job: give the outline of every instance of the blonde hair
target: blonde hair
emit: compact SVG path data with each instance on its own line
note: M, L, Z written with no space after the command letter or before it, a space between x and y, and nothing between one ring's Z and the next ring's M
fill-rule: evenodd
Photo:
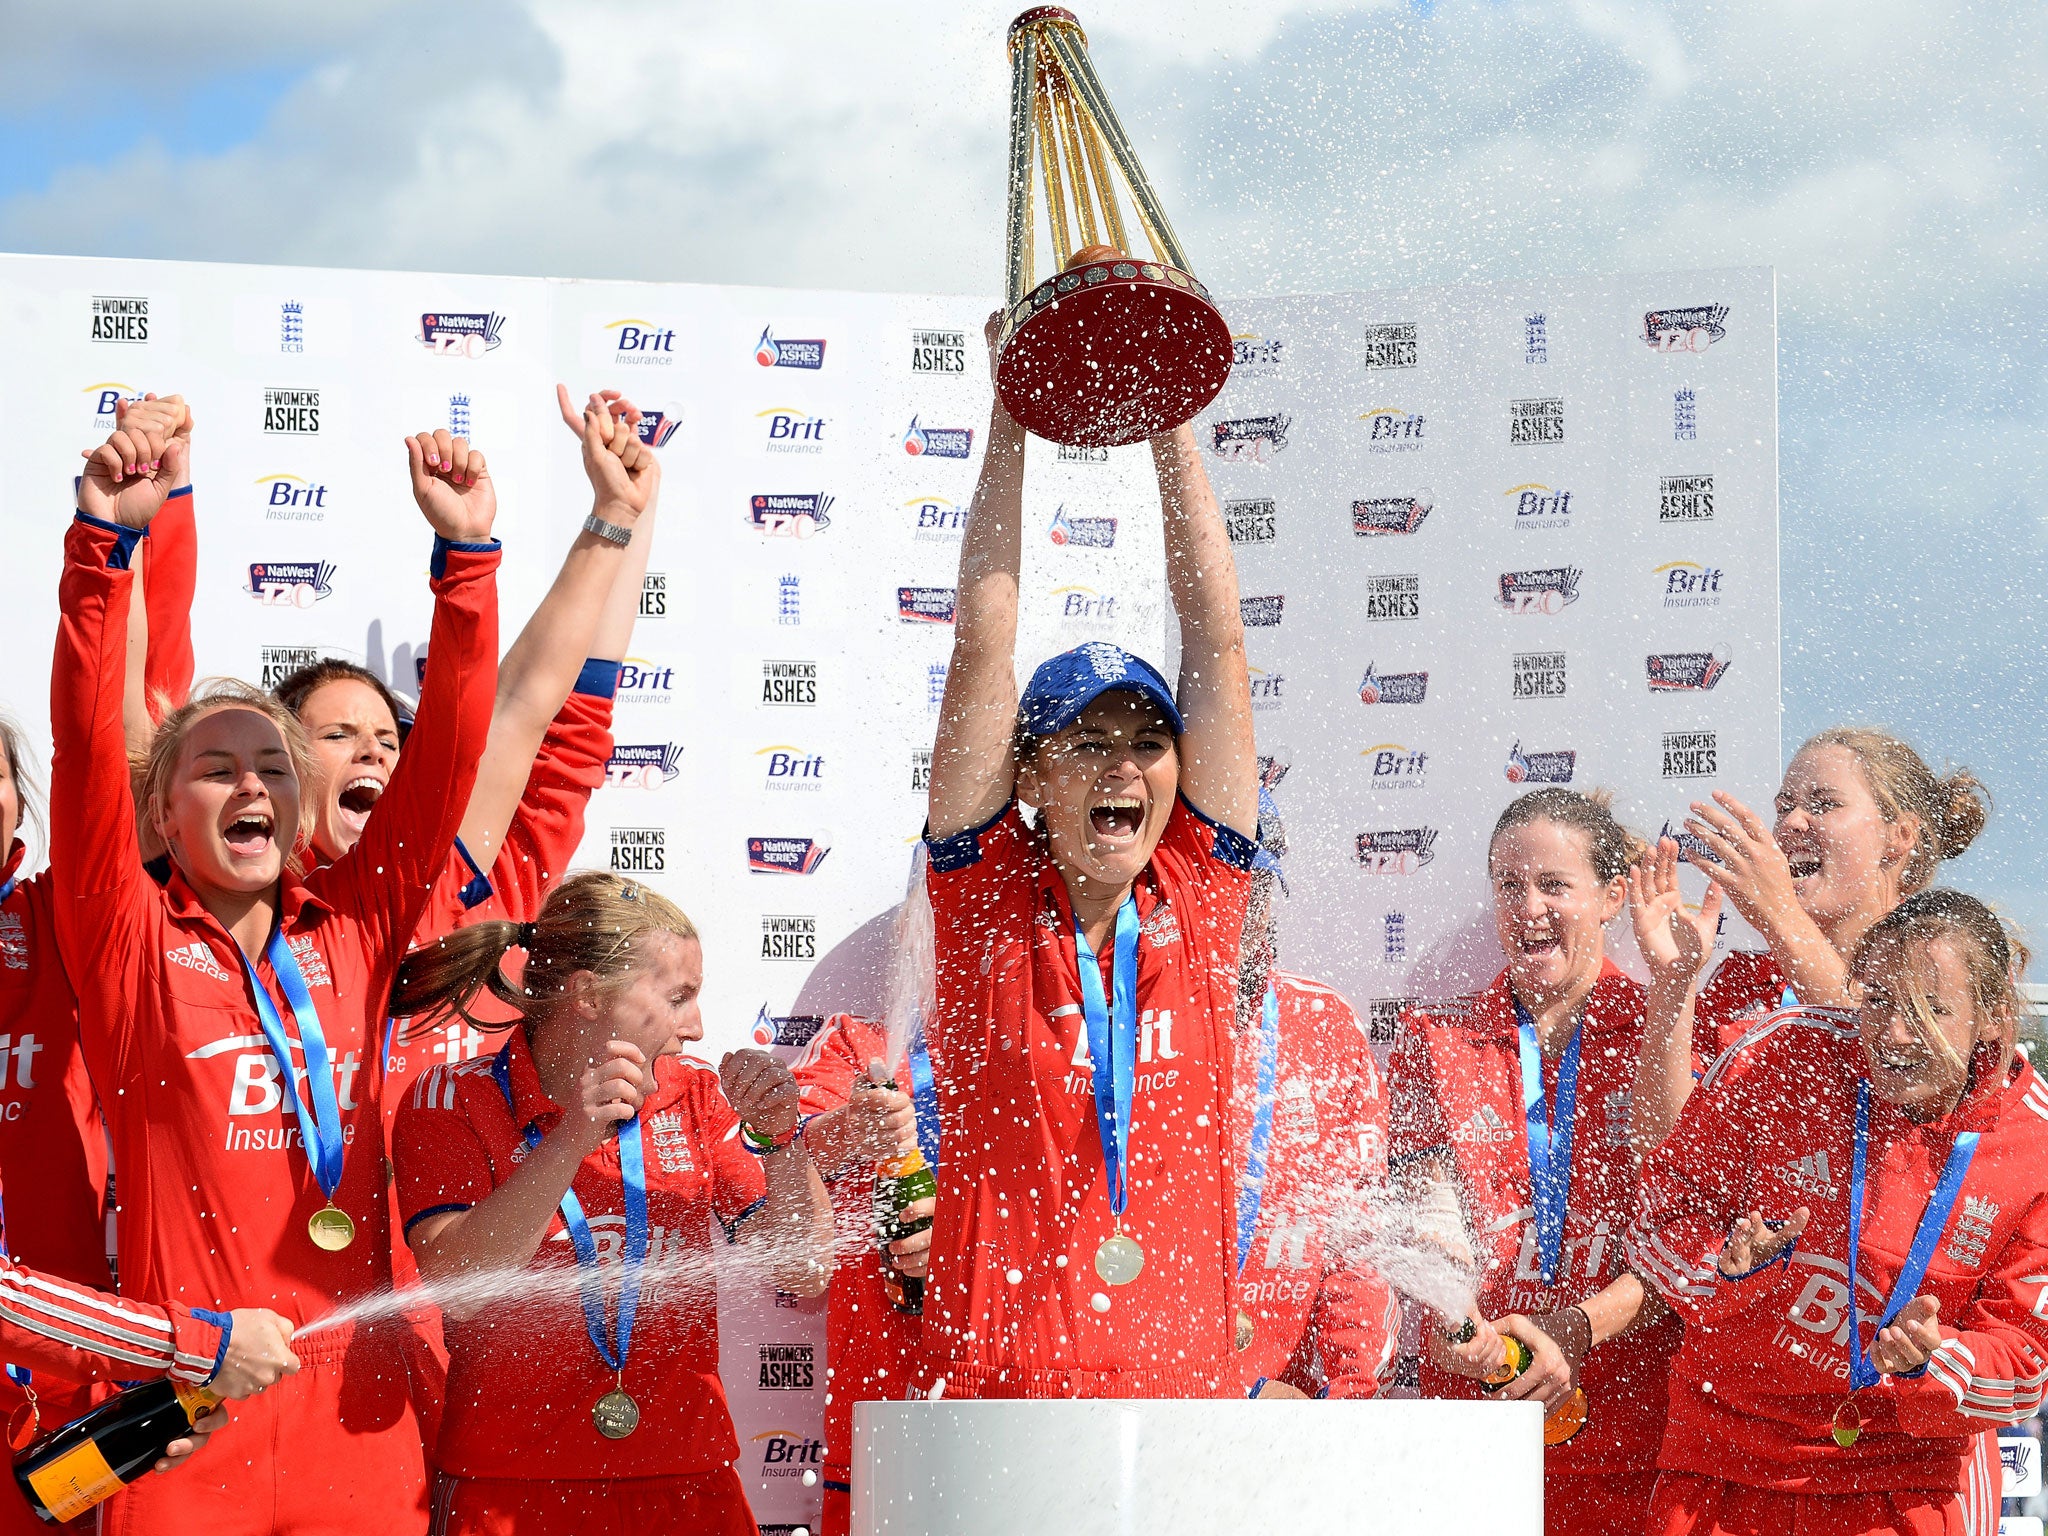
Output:
M535 922L485 921L462 927L411 953L400 966L392 988L389 1011L394 1018L411 1018L408 1039L430 1030L435 1020L453 1013L475 1028L490 1030L505 1026L475 1018L467 1007L483 991L517 1011L529 1028L564 999L574 974L592 974L601 990L615 991L635 970L634 942L646 934L665 933L695 941L699 931L678 906L644 884L604 872L588 871L569 876L548 895ZM514 946L527 951L521 982L515 984L502 972L503 957Z
M205 716L227 709L243 709L262 715L278 729L299 787L299 818L287 848L287 866L298 869L298 853L309 837L314 813L306 789L319 778L305 733L296 717L271 694L235 678L212 678L202 681L191 693L186 703L166 713L153 734L147 752L130 764L136 798L143 821L154 824L154 809L167 804L176 767L191 729Z
M40 837L44 831L37 788L30 778L26 741L19 725L5 715L0 715L0 756L5 758L10 777L15 785L19 810L18 837L21 826L33 826ZM0 863L4 863L9 849L0 845Z
M1646 841L1620 824L1611 811L1612 792L1600 788L1582 793L1554 785L1523 794L1508 804L1498 819L1488 843L1489 857L1493 846L1505 832L1540 821L1550 822L1585 834L1588 860L1602 886L1621 878L1647 851Z
M1900 880L1900 890L1908 895L1931 885L1939 863L1962 854L1984 828L1990 809L1990 794L1971 772L1962 768L1937 777L1913 747L1894 735L1874 728L1845 726L1827 729L1810 738L1799 749L1802 753L1818 747L1838 747L1854 756L1883 818L1893 825L1910 814L1920 825Z
M1904 949L1919 950L1939 939L1953 944L1970 976L1973 1005L1978 1017L1999 1023L1999 1074L2008 1070L2016 1047L2021 1008L2017 985L2032 957L2017 932L1980 900L1952 889L1933 888L1909 896L1868 930L1857 946L1851 972L1860 972L1882 942L1896 942ZM1905 979L1907 1009L1923 1042L1956 1069L1963 1068L1966 1059L1934 1025L1930 1003L1917 977L1908 972Z

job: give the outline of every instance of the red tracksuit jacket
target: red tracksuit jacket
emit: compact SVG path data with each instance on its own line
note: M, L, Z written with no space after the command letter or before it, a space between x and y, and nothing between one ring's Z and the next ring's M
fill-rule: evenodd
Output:
M1732 951L1724 957L1696 998L1694 1014L1695 1054L1707 1064L1735 1043L1751 1028L1782 1007L1789 983L1768 951Z
M1642 1038L1644 992L1608 961L1587 1002L1581 1025L1580 1063L1566 1219L1555 1284L1544 1284L1538 1261L1516 1017L1505 971L1484 993L1408 1013L1390 1065L1393 1163L1449 1154L1483 1271L1477 1304L1486 1317L1553 1311L1593 1295L1622 1272L1621 1240L1637 1200L1636 1174L1628 1142L1629 1099ZM1652 1469L1665 1415L1665 1379L1680 1330L1672 1319L1602 1346L1581 1372L1591 1416L1571 1441L1545 1450L1546 1479L1583 1474L1646 1474ZM1423 1358L1423 1396L1480 1398L1480 1383L1442 1371ZM1555 1104L1557 1062L1544 1065L1545 1102Z
M1639 1214L1628 1235L1629 1262L1685 1321L1684 1344L1674 1362L1661 1468L1758 1487L1821 1495L1907 1489L1951 1493L1964 1486L1963 1461L1983 1428L2024 1419L2041 1407L2048 1381L2048 1087L2022 1057L1995 1082L1996 1057L1980 1049L1976 1084L1949 1115L1921 1125L1874 1098L1858 1277L1866 1346L1957 1133L1971 1129L1982 1138L1921 1290L1939 1297L1943 1343L1920 1377L1888 1376L1854 1395L1864 1429L1852 1448L1837 1447L1829 1429L1849 1389L1848 1225L1856 1084L1866 1065L1852 1013L1799 1007L1773 1016L1718 1060L1645 1170ZM1716 1259L1735 1220L1756 1207L1775 1220L1805 1205L1812 1217L1787 1260L1735 1281L1720 1278Z
M0 1348L10 1362L72 1381L129 1381L167 1375L183 1383L202 1384L211 1379L225 1353L231 1328L226 1314L192 1310L175 1303L160 1307L68 1282L0 1258ZM46 1432L60 1421L45 1417L40 1428Z
M1252 1393L1267 1379L1282 1380L1313 1396L1370 1397L1377 1395L1391 1369L1400 1331L1399 1303L1385 1280L1324 1245L1328 1225L1354 1214L1350 1191L1383 1187L1387 1170L1388 1106L1365 1035L1346 999L1321 983L1276 971L1269 977L1278 1005L1279 1056L1265 1189L1239 1281L1239 1307L1253 1322L1251 1344L1237 1355L1244 1389ZM1237 1082L1233 1108L1237 1168L1245 1169L1256 1107L1258 1040L1241 1028L1236 1040Z

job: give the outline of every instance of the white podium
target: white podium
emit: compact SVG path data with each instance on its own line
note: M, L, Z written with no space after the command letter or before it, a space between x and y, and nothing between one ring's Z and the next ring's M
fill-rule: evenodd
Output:
M1418 1401L955 1401L862 1403L854 1410L852 1536L1242 1536L1369 1531L1375 1536L1439 1536L1478 1530L1493 1536L1540 1536L1542 1521L1542 1410L1533 1403Z

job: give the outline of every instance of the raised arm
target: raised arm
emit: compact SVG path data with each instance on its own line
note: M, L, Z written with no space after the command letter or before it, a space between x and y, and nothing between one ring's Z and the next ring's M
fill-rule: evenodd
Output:
M766 1190L761 1205L742 1220L738 1240L758 1261L777 1290L802 1297L823 1294L832 1269L833 1227L830 1199L806 1148L798 1138L800 1090L788 1067L763 1051L744 1050L728 1054L721 1063L720 1078L727 1101L739 1119L741 1140L750 1142L763 1137L773 1148L756 1147Z
M133 567L141 579L132 582L124 709L125 734L131 757L145 754L162 713L185 702L195 669L189 618L196 589L196 534L191 485L191 410L179 399L146 395L141 403L117 402L117 434L126 426L131 412L152 407L136 420L139 434L152 416L161 416L166 448L171 440L182 445L168 474L170 494L150 522L147 536L136 551ZM145 827L145 842L155 841Z
M480 867L490 869L518 809L545 732L562 707L587 659L623 660L624 652L607 657L594 644L607 610L627 601L634 612L651 542L652 513L661 471L654 451L639 441L635 427L641 413L613 392L591 396L579 417L563 387L557 386L562 417L581 438L583 465L595 492L591 518L628 536L627 545L585 526L575 537L553 584L501 662L488 742L460 826L461 843Z
M983 825L1002 812L1014 795L1014 734L1018 703L1015 654L1018 613L1025 434L996 397L992 404L986 447L962 542L956 593L953 645L934 749L928 804L928 836L941 838ZM984 331L993 355L993 340L1000 317L992 315Z
M1245 647L1234 558L1191 424L1151 440L1161 494L1168 584L1180 625L1181 655L1176 697L1186 727L1181 740L1180 789L1187 799L1208 816L1250 837L1256 834L1258 777Z
M1627 872L1631 913L1638 946L1651 973L1645 1001L1645 1026L1630 1099L1629 1137L1637 1157L1648 1156L1673 1128L1694 1087L1694 1016L1699 983L1716 937L1722 905L1721 887L1710 883L1697 916L1684 908L1677 879L1678 847L1672 839L1663 839Z

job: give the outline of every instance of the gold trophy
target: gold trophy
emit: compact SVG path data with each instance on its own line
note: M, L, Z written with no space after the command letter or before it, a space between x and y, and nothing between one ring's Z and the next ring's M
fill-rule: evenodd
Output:
M1015 18L1008 35L1012 77L1007 253L1007 302L997 346L996 389L1013 419L1041 438L1073 446L1102 447L1132 443L1175 428L1192 418L1214 398L1228 378L1234 354L1227 325L1192 271L1169 221L1094 71L1079 22L1065 9L1040 5ZM1055 275L1034 283L1033 157L1043 180ZM1151 252L1150 261L1132 255L1111 169L1120 173Z

